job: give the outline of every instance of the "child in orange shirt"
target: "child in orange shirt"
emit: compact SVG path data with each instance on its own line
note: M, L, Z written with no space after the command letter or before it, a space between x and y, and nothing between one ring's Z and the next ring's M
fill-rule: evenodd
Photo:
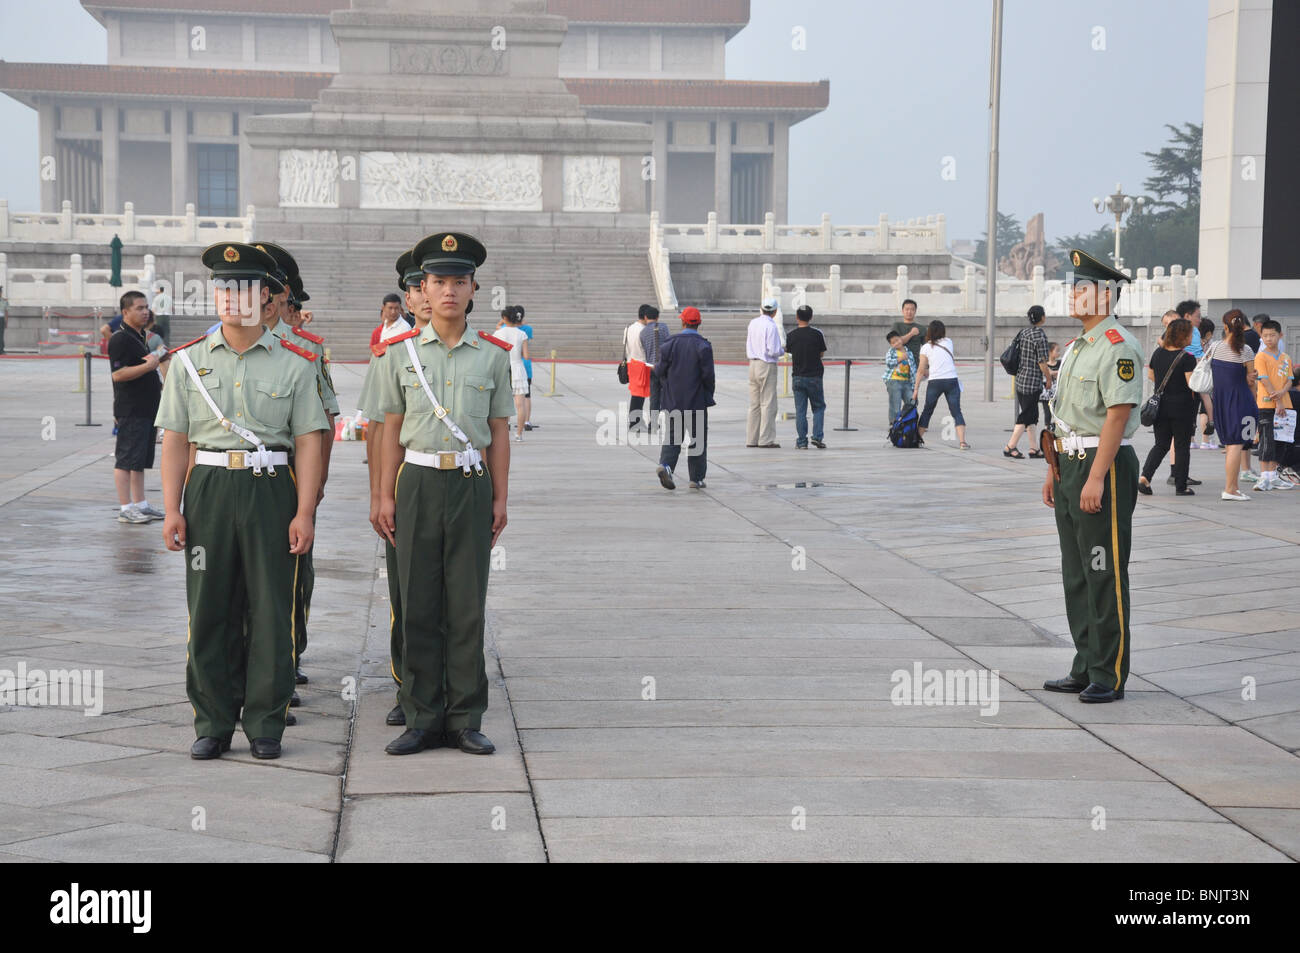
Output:
M1257 375L1257 406L1259 410L1259 453L1261 476L1254 489L1258 491L1291 489L1295 486L1277 474L1278 462L1285 448L1280 448L1274 437L1274 423L1277 411L1290 411L1292 406L1289 390L1292 371L1289 356L1278 348L1282 328L1277 321L1269 320L1264 322L1260 330L1261 350L1255 358L1255 367Z

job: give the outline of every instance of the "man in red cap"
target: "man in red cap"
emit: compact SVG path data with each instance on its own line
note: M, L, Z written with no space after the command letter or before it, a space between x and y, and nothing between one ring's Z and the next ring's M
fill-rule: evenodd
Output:
M672 472L678 462L682 445L689 433L688 468L691 488L705 489L707 434L707 408L714 405L715 373L711 343L700 335L701 314L695 307L687 307L681 313L682 330L663 343L652 373L661 380L662 388L662 406L668 421L657 472L661 485L670 490L675 489Z

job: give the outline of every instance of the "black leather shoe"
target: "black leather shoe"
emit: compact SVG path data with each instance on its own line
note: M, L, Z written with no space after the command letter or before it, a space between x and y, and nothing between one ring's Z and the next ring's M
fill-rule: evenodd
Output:
M197 760L204 760L215 759L230 748L230 741L208 736L197 738L191 748L191 758Z
M405 755L417 753L423 750L441 747L443 743L442 731L408 728L402 735L388 744L385 748L386 753L393 755Z
M1202 485L1202 481L1197 480L1189 477L1186 482L1188 486L1195 486ZM1167 485L1173 486L1177 483L1172 475L1166 479Z
M292 708L301 706L301 699L296 691L291 694L290 707Z
M387 715L385 721L386 725L391 726L404 726L406 723L406 718L403 710L400 705L396 705Z
M309 680L308 676L304 673L300 667L297 667L295 674L295 680L297 685L307 684Z
M454 732L447 733L445 741L449 747L458 747L461 751L472 754L486 755L491 754L495 751L495 746L479 731L467 728Z
M1043 687L1045 690L1064 693L1079 693L1085 690L1088 686L1080 680L1076 679L1070 676L1061 679L1046 681Z
M1123 689L1111 690L1097 683L1091 683L1079 694L1079 701L1087 703L1106 703L1123 699L1124 695Z
M811 440L812 445L820 449L825 449L826 445L823 441L815 439Z
M270 760L279 758L281 754L281 744L278 740L266 738L260 738L251 740L250 747L252 755L255 759Z
M291 712L286 712L285 725L288 726L293 726L297 724L296 716Z

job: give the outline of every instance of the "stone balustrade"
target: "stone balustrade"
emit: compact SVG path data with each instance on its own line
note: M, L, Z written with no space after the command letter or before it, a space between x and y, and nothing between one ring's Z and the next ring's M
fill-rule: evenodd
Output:
M140 269L121 269L122 286L116 287L109 284L111 273L109 269L83 269L81 254L71 254L68 268L8 268L6 253L0 252L0 286L12 306L105 307L116 308L121 295L129 290L138 290L150 294L155 281L155 257L151 254L145 255Z
M892 223L883 212L875 225L834 225L829 214L823 214L820 225L776 224L773 213L767 213L763 224L718 224L716 213L710 212L705 223L683 224L661 224L657 213L651 213L652 245L657 241L671 252L753 252L772 251L798 253L815 253L946 252L946 223L944 214Z
M73 212L71 201L64 200L60 212L10 212L7 200L0 199L0 241L25 242L75 242L93 244L108 244L116 234L122 241L154 245L181 244L210 244L225 240L251 241L255 223L255 207L249 204L244 217L197 216L194 203L187 203L185 215L163 215L148 213L136 213L132 202L125 203L123 214L90 214Z
M877 315L901 313L902 300L915 299L921 316L984 314L987 282L973 265L965 265L960 277L910 279L907 266L898 266L896 278L843 279L839 264L832 264L826 277L776 276L773 264L764 264L760 296L777 295L786 314L805 303L820 313ZM1116 312L1123 317L1158 317L1184 300L1197 298L1197 272L1174 264L1167 275L1161 266L1149 274L1146 268L1139 269L1132 283L1123 289ZM1068 303L1064 281L1058 279L1046 280L1042 266L1037 266L1030 280L999 278L997 282L996 310L1000 313L1025 313L1031 305L1042 305L1049 316L1067 316Z

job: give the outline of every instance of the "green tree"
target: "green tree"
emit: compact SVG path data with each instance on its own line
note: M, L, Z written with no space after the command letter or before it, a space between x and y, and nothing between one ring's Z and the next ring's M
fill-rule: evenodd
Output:
M1015 216L1006 214L999 211L997 215L997 245L995 250L999 259L1003 257L1017 244L1024 241L1025 235L1024 229ZM980 264L986 263L988 231L984 231L976 245L974 261Z
M1151 202L1157 209L1182 207L1192 203L1199 205L1202 156L1202 126L1187 121L1181 129L1169 123L1165 127L1171 134L1170 142L1157 152L1143 152L1144 157L1150 160L1153 174L1144 181L1143 186L1154 198Z

